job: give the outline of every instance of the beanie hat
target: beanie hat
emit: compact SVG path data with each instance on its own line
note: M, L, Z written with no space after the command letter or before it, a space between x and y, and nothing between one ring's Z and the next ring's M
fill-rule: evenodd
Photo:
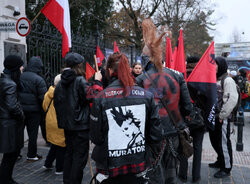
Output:
M14 55L9 55L5 58L4 63L4 67L10 71L11 72L13 72L19 70L19 69L24 63L22 59L21 58L21 57Z
M65 57L66 68L67 67L72 67L79 64L84 62L85 61L84 57L77 53L71 52L72 53L68 53Z
M59 74L55 77L54 82L54 86L56 86L61 79L61 74Z

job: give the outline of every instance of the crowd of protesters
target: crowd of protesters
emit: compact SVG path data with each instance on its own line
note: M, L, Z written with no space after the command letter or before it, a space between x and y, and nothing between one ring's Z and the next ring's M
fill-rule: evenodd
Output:
M136 183L168 184L177 183L177 177L183 182L187 181L188 158L183 155L180 148L179 131L188 131L193 138L193 144L194 152L193 156L192 179L193 183L199 182L201 178L200 174L203 136L205 132L209 132L211 143L218 156L216 162L208 166L219 169L213 177L220 178L229 176L233 165L232 150L230 138L230 124L229 120L234 108L237 104L238 98L236 83L227 73L227 64L225 59L221 57L215 58L217 84L218 104L216 108L215 129L211 130L206 127L205 118L204 96L198 93L193 97L186 84L183 74L174 70L163 67L161 43L165 33L158 35L156 28L151 19L145 19L142 24L144 47L142 51L146 64L144 68L140 63L135 63L130 69L128 57L121 53L115 53L110 55L103 70L96 72L91 82L86 82L83 67L85 61L84 57L77 53L69 53L64 57L65 66L60 74L55 77L54 85L49 87L48 92L45 80L40 76L42 69L42 60L38 57L32 57L23 73L24 63L20 57L12 55L6 57L4 61L4 70L0 78L0 151L3 155L0 170L0 184L18 184L12 177L13 168L23 146L24 128L26 126L29 138L27 160L33 162L43 158L37 152L37 141L38 129L44 115L46 123L46 140L50 145L50 149L46 158L43 168L48 170L53 168L53 163L56 159L56 174L63 174L63 184L81 184L83 177L83 171L89 158L89 145L90 141L95 145L91 157L95 161L96 173L93 178L96 183L111 184ZM200 125L192 128L189 122L195 110L200 116ZM194 57L188 59L187 71L189 75L200 59Z

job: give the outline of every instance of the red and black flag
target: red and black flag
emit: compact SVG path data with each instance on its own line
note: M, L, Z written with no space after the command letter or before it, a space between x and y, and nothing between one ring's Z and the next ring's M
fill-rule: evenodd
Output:
M214 42L212 42L190 75L187 80L187 82L190 94L194 102L195 102L202 108L205 113L205 124L206 122L208 128L209 128L214 131L215 119L215 109L217 102L217 95L216 90L217 92L216 77L216 66L215 61L214 46Z

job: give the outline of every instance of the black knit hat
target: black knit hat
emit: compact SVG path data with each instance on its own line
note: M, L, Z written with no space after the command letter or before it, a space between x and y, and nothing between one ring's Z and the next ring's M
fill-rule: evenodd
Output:
M5 58L4 63L4 67L10 71L11 72L13 72L19 70L19 69L24 63L22 59L21 58L21 57L14 55L9 55Z
M84 62L85 61L84 57L77 53L71 52L72 53L68 53L65 57L66 68L67 67L71 67L79 64Z

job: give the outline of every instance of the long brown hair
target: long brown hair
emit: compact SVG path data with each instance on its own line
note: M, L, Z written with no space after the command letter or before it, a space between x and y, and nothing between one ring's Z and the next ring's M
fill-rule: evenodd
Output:
M80 63L80 64L72 66L72 68L71 66L72 70L74 70L77 76L84 76L85 77L86 76L85 73L83 66L83 63Z
M167 33L166 32L162 33L158 38L157 36L157 32L156 27L153 22L152 19L146 19L142 21L143 35L143 39L146 45L149 49L151 53L151 60L154 64L158 70L158 71L162 71L163 67L162 62L162 49L161 45L163 36Z
M130 89L134 86L134 82L130 69L128 58L123 54L116 53L111 55L110 55L107 62L106 72L106 76L107 76L109 80L111 76L109 76L109 69L111 69L114 71L112 75L113 76L118 77L118 78L122 84L125 92L126 97L129 93L128 89Z

